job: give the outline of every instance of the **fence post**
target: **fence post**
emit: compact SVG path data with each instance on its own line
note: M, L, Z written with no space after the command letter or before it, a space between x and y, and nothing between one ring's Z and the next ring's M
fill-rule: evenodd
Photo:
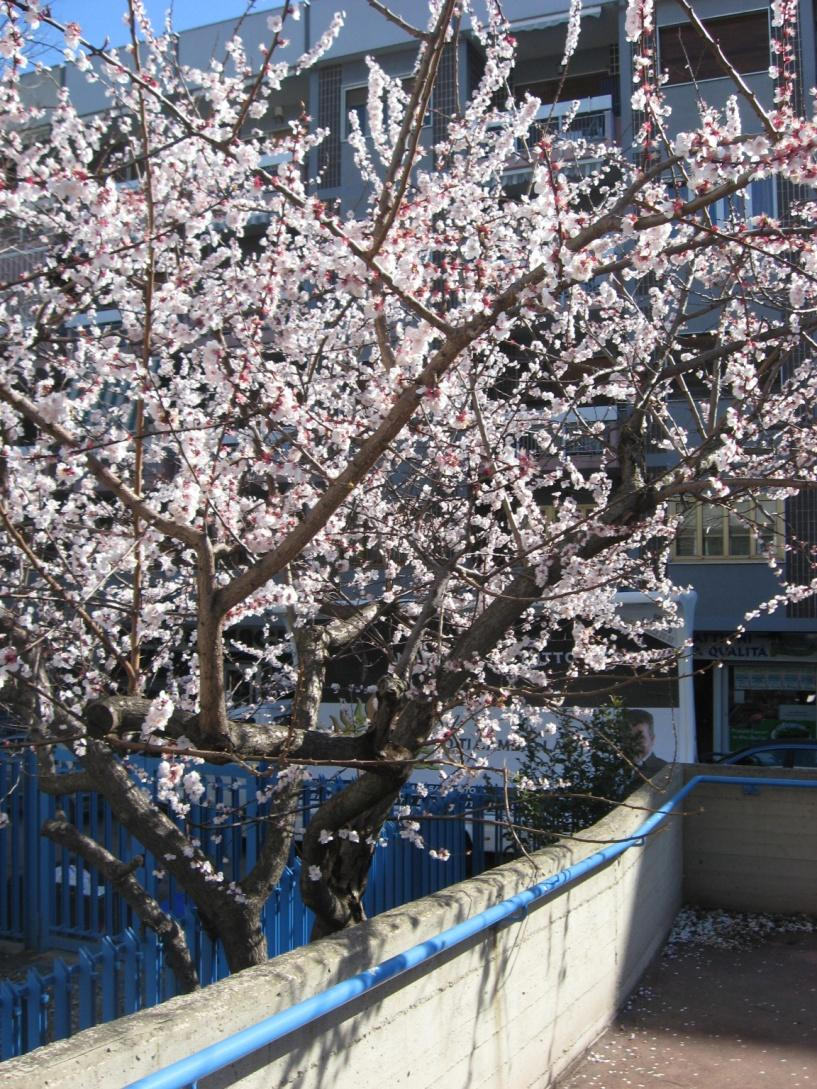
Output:
M26 1051L32 1051L43 1043L47 1028L46 1006L48 1001L48 996L43 985L42 979L36 969L30 968L27 973L25 986L26 990L24 1001L25 1019L25 1043Z
M117 986L117 951L113 940L107 936L102 939L100 944L101 978L102 989L103 1023L115 1019L118 1015Z
M142 1008L152 1007L163 1000L159 984L161 968L160 960L162 953L161 945L154 931L148 931L143 938L141 943L142 961Z
M56 808L56 799L39 790L39 782L35 780L37 788L36 793L38 810L35 830L36 834L39 864L37 915L39 924L37 948L43 952L52 948L52 937L55 903L55 846L52 841L42 836L40 830L45 822L54 815Z
M140 953L140 946L138 938L132 929L128 928L124 933L120 953L122 964L123 990L123 1016L137 1011L140 1007L140 971L143 959Z
M85 948L80 948L78 955L78 963L77 967L79 1002L79 1020L78 1029L82 1030L96 1024L96 995L95 991L96 973L93 958Z
M53 1041L68 1038L71 1034L71 982L69 969L63 960L57 958L54 962L52 970L54 1002L53 1027Z
M19 1037L19 1016L16 1011L15 992L9 983L2 981L0 985L0 1062L21 1053Z
M23 765L22 772L24 777L23 790L24 803L23 814L24 828L23 903L30 907L23 912L23 938L26 948L39 950L38 937L40 899L39 894L39 873L38 830L35 826L38 812L37 799L36 759L32 750L26 750L23 755Z
M23 759L23 820L24 824L23 915L23 939L26 948L38 951L46 951L50 926L50 897L48 893L48 850L42 850L45 843L40 836L40 828L47 814L47 800L40 795L37 771L37 759L33 750L26 750Z

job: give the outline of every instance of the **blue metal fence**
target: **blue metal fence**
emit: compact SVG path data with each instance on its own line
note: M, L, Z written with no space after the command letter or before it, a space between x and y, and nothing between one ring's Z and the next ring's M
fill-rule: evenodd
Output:
M43 1044L67 1037L80 1029L104 1022L156 1003L166 997L159 978L162 973L161 959L147 955L150 943L139 939L130 929L124 935L103 938L93 949L80 948L75 963L68 964L58 957L47 974L30 968L23 981L0 981L0 1056L4 1059L27 1052Z
M80 829L125 862L142 853L145 862L134 874L146 890L179 917L194 907L162 865L115 820L104 798L91 792L56 797L38 791L34 753L0 754L0 804L10 820L0 831L0 937L20 941L33 950L71 949L105 935L122 933L138 924L130 908L83 859L39 835L43 823L60 809ZM485 867L485 842L483 836L467 836L486 808L502 809L496 796L477 791L445 795L408 786L402 800L435 818L423 820L421 832L428 847L448 850L451 860L443 865L402 841L392 870L368 894L367 908L372 914L460 879ZM225 776L224 769L205 765L197 768L206 787L205 804L192 806L187 819L215 870L236 881L256 862L264 834L264 820L275 800L258 799L270 782L268 775L233 769ZM326 796L344 785L340 779L315 779L303 788L301 828ZM155 789L147 761L134 761L134 774L145 773L145 789Z
M145 853L144 865L135 873L146 889L182 922L203 986L229 974L223 951L199 924L194 906L157 862L115 821L103 797L89 792L54 799L38 791L34 754L0 754L0 794L9 822L0 832L0 937L21 941L31 950L74 950L75 961L56 960L47 974L31 969L24 980L0 982L0 1059L9 1058L98 1023L157 1004L175 994L174 981L156 936L142 929L127 905L85 861L40 836L42 823L60 809L84 831L125 861ZM386 845L376 850L363 903L371 916L437 890L486 868L486 838L475 832L486 812L497 818L502 805L495 795L476 790L446 795L409 786L400 800L425 814L412 813L428 850L419 850L401 834L399 822L387 823L383 836ZM215 868L233 880L254 863L261 843L266 802L258 800L269 777L200 767L209 805L194 807L188 816ZM291 950L308 941L313 917L303 904L299 889L300 861L294 857L265 908L263 922L270 957ZM343 784L335 780L314 780L303 791L303 823L325 797ZM447 863L435 860L430 850L449 856ZM228 816L223 825L214 824L214 813ZM134 766L134 774L149 770L145 764Z

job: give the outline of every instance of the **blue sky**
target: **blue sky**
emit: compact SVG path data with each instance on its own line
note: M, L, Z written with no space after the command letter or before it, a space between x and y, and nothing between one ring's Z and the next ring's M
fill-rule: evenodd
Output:
M111 45L122 45L127 39L127 31L122 21L122 15L126 8L127 0L52 0L50 5L53 17L63 23L73 21L81 25L84 37L96 45L101 45L107 35ZM239 15L247 8L246 0L146 0L146 6L149 16L157 27L162 26L166 9L172 7L174 27L180 30L202 25ZM267 10L280 5L280 0L257 0L253 10Z

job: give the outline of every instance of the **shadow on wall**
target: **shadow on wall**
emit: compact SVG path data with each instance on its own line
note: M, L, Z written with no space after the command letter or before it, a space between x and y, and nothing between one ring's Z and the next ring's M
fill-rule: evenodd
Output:
M564 889L557 889L521 919L494 928L365 997L313 1027L320 1040L317 1055L294 1037L276 1049L282 1085L318 1086L321 1072L331 1071L335 1087L351 1072L350 1085L413 1082L420 1085L472 1086L482 1084L515 1089L521 1084L546 1086L575 1060L609 1022L663 943L681 901L681 821L673 818L650 842ZM628 803L572 841L561 843L402 909L400 935L408 921L413 940L422 941L432 913L443 912L448 927L592 854L604 844L626 837L656 807L680 784L667 770L655 788L641 787ZM361 933L367 964L376 963L391 955L392 942ZM214 1087L237 1084L229 1079L211 1082ZM265 1063L256 1061L252 1068L259 1073Z

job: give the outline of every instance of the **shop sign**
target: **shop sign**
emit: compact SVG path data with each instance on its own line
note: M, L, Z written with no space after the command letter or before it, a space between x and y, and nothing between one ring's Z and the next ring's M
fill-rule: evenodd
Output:
M800 691L813 692L817 683L817 670L813 667L785 667L781 665L767 669L749 666L734 666L734 689L750 690L785 691Z
M817 644L812 636L806 635L783 633L767 636L744 635L738 638L725 633L697 634L693 641L693 657L701 659L736 662L744 661L817 660Z
M715 634L704 636L696 636L693 642L693 657L716 660L757 660L770 659L772 655L769 638L746 637L729 641L728 635Z

